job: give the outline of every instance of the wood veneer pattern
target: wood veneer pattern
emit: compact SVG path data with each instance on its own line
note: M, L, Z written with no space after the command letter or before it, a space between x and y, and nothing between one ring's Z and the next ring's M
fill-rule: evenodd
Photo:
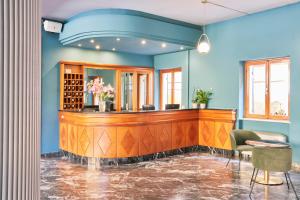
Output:
M230 132L234 127L236 120L236 110L175 110L173 111L125 113L101 113L59 112L60 130L60 148L66 151L83 156L101 158L118 158L140 156L197 145L209 146L224 149L231 149L230 137L229 136Z

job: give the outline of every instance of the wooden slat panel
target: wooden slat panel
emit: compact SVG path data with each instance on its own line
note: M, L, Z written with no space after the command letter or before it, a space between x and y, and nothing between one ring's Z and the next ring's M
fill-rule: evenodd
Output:
M157 152L161 152L171 150L172 148L172 123L163 123L165 124L161 124L155 125L156 140L157 148Z
M231 110L173 110L175 111L149 112L117 113L89 113L59 112L59 120L61 125L60 132L68 128L62 129L64 124L68 124L80 127L77 131L78 155L91 156L100 158L129 157L138 156L196 145L200 145L220 148L225 149L230 149L230 141L228 136L235 122L235 111ZM103 136L103 129L107 130L107 134L102 141L103 148L99 148L98 142ZM64 141L67 134L60 134L60 141ZM62 144L61 148L67 151L66 145ZM89 133L87 135L83 134L84 130ZM90 127L95 127L95 131ZM71 138L70 135L67 140Z
M191 120L193 121L189 121L183 122L184 126L184 130L186 133L185 132L186 140L186 145L187 147L191 146L198 145L199 125L198 120Z
M185 129L184 123L180 122L173 122L172 125L172 149L176 149L181 148L186 146L186 133L187 131Z
M230 136L230 132L231 132L233 128L233 124L231 123L225 123L220 121L216 121L215 124L215 147L218 148L230 150L232 149L231 146Z
M68 125L65 123L60 123L60 139L59 143L60 145L60 149L67 151L68 151Z
M93 151L94 147L92 146L94 145L93 128L89 127L80 127L82 126L78 127L78 155L89 157L93 157L94 156Z
M150 126L143 126L141 129L139 140L139 155L146 155L151 154L157 152L156 143L156 138L155 129L154 125Z
M100 158L115 158L117 155L117 128L115 127L108 128L102 127L95 127L94 130L94 156Z
M118 127L117 130L117 157L129 157L138 156L139 154L139 134L142 130L141 127L136 126L134 127Z
M73 125L68 125L68 132L67 130L68 134L67 136L68 140L67 139L68 147L68 151L72 153L77 154L78 150L78 143L77 130L77 126Z
M215 131L214 133L215 128L215 124L214 121L206 120L208 121L200 121L199 124L199 145L208 146L214 147L215 145L214 139Z

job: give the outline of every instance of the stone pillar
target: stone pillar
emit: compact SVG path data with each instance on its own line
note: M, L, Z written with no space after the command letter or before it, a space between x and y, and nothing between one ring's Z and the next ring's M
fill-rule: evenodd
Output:
M41 57L40 53L41 39L41 29L40 0L1 0L0 3L0 118L0 199L11 200L19 199L30 200L39 200L39 184L40 131L41 95Z

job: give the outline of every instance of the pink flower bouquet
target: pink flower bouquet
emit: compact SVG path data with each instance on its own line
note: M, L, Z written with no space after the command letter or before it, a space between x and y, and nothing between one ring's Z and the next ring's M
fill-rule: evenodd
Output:
M99 99L99 101L113 101L115 93L114 90L114 89L109 83L106 87L103 82L98 79L94 79L96 80L92 80L88 83L87 84L88 93L92 93L93 95L98 97Z

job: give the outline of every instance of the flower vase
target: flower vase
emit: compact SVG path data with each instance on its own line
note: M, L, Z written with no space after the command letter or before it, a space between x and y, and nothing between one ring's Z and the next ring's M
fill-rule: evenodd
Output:
M192 108L195 109L199 107L200 106L196 103L192 103Z
M106 102L101 100L100 102L99 100L99 112L105 112L106 108Z
M200 109L206 109L206 103L200 103Z

